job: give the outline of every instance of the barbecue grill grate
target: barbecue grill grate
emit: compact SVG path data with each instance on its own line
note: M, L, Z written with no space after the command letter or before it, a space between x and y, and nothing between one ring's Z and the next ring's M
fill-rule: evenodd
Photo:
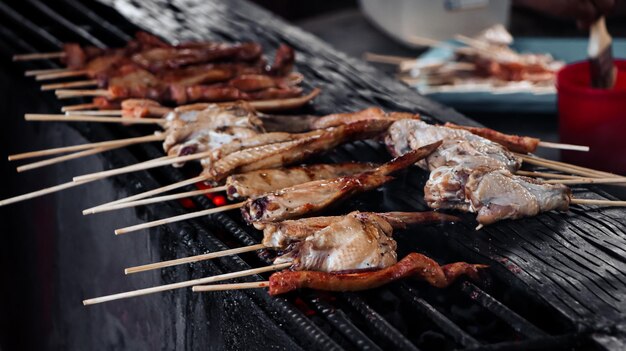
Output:
M213 342L209 337L219 335L225 346L228 341L260 347L245 337L259 339L281 348L350 349L388 349L427 350L435 349L498 350L524 349L549 350L582 347L613 348L621 342L616 330L607 328L623 321L625 276L624 212L610 210L593 212L575 210L573 214L550 214L514 223L502 223L476 233L470 221L462 225L433 227L397 233L401 255L416 249L442 262L461 260L488 262L492 265L490 280L481 287L469 282L458 283L442 291L416 282L401 282L373 291L337 294L305 292L272 299L263 291L240 291L198 295L180 292L168 294L166 309L173 309L171 324L178 325L183 319L182 335L165 333L164 337L176 338L178 345L197 348L205 346L185 339ZM307 84L323 86L326 92L316 103L317 113L360 108L373 104L389 109L417 110L457 123L472 123L455 112L423 99L365 66L336 53L316 40L245 2L230 3L181 1L165 4L116 1L136 15L131 19L170 40L184 38L257 39L266 47L274 47L282 41L294 46L300 56L298 70L305 75ZM136 27L110 8L94 2L81 3L76 0L63 0L52 3L31 0L0 3L0 48L6 57L15 53L57 50L66 40L99 46L116 46L128 39ZM245 226L236 215L219 214L208 218L185 222L156 230L161 234L150 239L160 242L162 260L259 242L259 233ZM365 210L425 210L421 197L425 173L413 170L382 190L360 196L343 207ZM166 283L262 265L269 261L249 254L163 270L162 279ZM379 144L368 141L349 144L319 159L337 161L385 161L389 156ZM122 176L117 179L120 186L132 186L137 192L186 178L186 173L168 168ZM105 154L106 162L113 167L140 159L159 157L163 153L152 144ZM75 128L88 139L130 136L128 128L75 124ZM175 204L160 204L138 211L149 220L165 217L184 210ZM236 317L237 304L253 307L251 320L272 324L253 325ZM209 208L213 204L205 197L195 197L194 202L198 208ZM28 69L54 67L51 63L31 63L20 66ZM273 337L263 336L265 329L279 331ZM559 256L541 256L535 253L547 250ZM179 27L166 19L181 20ZM592 316L595 312L604 316L601 320ZM263 280L259 275L245 280Z

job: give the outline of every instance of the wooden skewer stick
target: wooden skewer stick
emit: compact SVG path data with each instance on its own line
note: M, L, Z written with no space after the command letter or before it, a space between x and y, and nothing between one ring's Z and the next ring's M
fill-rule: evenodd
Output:
M66 56L66 52L49 52L45 53L40 53L24 54L14 55L12 59L13 59L14 63L16 61L24 61L41 60L57 58L62 58Z
M127 202L120 203L118 204L100 208L88 213L83 212L83 214L91 214L105 212L120 209L145 205L155 203L169 201L184 198L218 192L226 190L226 186L221 186L219 187L211 188L192 191L169 195L162 196L146 199Z
M538 144L538 146L546 148L551 148L556 149L567 150L580 151L587 152L590 150L589 146L577 145L561 143L558 143L541 141Z
M63 106L61 109L62 112L75 111L86 109L98 108L98 105L94 103L86 103L84 104L80 104Z
M70 116L75 115L98 116L122 116L123 111L121 110L79 110L75 111L68 111L64 114Z
M266 246L262 244L252 245L238 248L209 253L188 257L166 261L149 264L127 268L124 271L126 275L146 271L179 265L181 264L197 262L205 260L248 252L260 250L266 248Z
M60 68L56 69L45 69L31 70L25 71L25 76L28 77L46 74L55 73L66 72L71 71L71 69L63 68Z
M51 121L74 122L90 122L113 123L143 124L162 124L166 123L166 119L154 118L134 118L112 117L86 116L68 116L61 114L25 114L25 120L30 121Z
M160 292L202 284L206 284L214 282L237 278L247 276L278 270L291 266L291 263L285 263L281 264L273 265L236 272L229 273L208 277L170 284L126 292L90 299L84 300L83 305L90 305L110 301L145 295Z
M50 80L54 79L71 77L84 76L88 74L88 70L72 70L68 71L65 71L61 72L51 73L39 75L36 76L36 80L39 81Z
M70 154L52 158L24 165L17 167L17 171L18 173L30 170L35 169L54 164L63 162L69 160L75 159L100 153L124 146L123 144L118 146L98 147L90 149L77 152Z
M73 187L90 182L91 181L76 182L73 181L35 191L30 193L24 194L3 200L0 201L0 206L2 206L26 200L34 198L62 190ZM142 163L149 163L157 160L150 160ZM164 157L157 159L158 161Z
M622 183L626 183L626 177L622 178L613 177L609 178L590 178L578 177L580 178L570 179L548 180L544 183L553 184L563 184L567 185L586 184L609 184Z
M64 99L80 97L86 97L103 96L107 97L109 94L108 90L103 89L81 90L65 89L55 90L56 97L60 99Z
M523 161L527 163L565 172L573 174L577 174L589 177L621 177L618 175L606 172L599 171L587 168L565 163L541 158L517 153L515 155L523 159Z
M205 180L208 178L205 176L198 176L193 178L148 191L128 197L107 203L83 210L83 215L90 214L94 214L100 212L110 206L142 199L145 198L162 193L185 186L197 183Z
M544 178L566 179L578 179L581 177L577 176L560 174L543 172L536 172L519 170L515 172L518 175L531 177Z
M201 285L193 286L192 289L193 292L205 292L216 291L237 290L250 289L265 288L269 287L270 283L269 281L259 281L257 282L236 283L230 284L223 284L205 285Z
M626 201L603 200L599 199L580 199L575 198L571 199L570 204L590 205L611 206L626 206Z
M54 186L46 188L36 191L17 196L0 201L0 206L3 206L23 201L41 196L73 187L87 183L88 181L82 182L69 182Z
M239 208L243 206L246 203L244 202L237 203L223 206L190 213L154 221L140 224L115 230L116 235L124 234L140 230L177 222L190 219L226 211Z
M18 154L8 156L8 160L11 161L24 159L57 154L61 153L78 151L100 147L104 147L120 145L130 145L140 143L164 140L166 136L163 132L158 134L145 136L99 142L76 145L56 148L29 152Z
M82 81L79 81L59 83L42 85L41 90L44 91L54 90L58 89L78 87L97 86L98 83L97 80L86 80Z
M201 159L210 156L212 149L204 152L200 153L176 157L169 157L166 159L160 161L128 166L84 175L75 177L72 179L75 181L80 181L90 179L101 179L117 175L164 166L179 163Z

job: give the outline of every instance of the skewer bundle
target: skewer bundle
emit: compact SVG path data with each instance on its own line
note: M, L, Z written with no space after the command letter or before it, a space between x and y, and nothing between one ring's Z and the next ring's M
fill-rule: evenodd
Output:
M299 86L303 77L292 71L295 60L294 50L284 44L279 47L271 64L267 64L261 46L256 43L229 44L210 42L184 43L176 46L170 45L147 33L141 32L123 48L103 49L89 47L81 47L77 44L67 44L61 53L37 55L15 55L14 61L59 58L69 68L63 69L27 71L28 76L34 75L39 82L80 76L82 80L42 85L42 90L55 90L59 99L86 97L94 97L93 104L80 104L80 108L119 109L120 100L131 98L148 98L165 103L182 104L193 102L216 102L242 100L253 101L285 99L302 97L302 90ZM70 88L81 88L91 86L98 88L88 90Z

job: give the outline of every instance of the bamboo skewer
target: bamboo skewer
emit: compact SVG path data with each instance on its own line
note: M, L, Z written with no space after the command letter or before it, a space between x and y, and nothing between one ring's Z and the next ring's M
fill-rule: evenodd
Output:
M90 179L86 181L76 182L73 181L50 187L42 189L3 200L0 200L0 206L11 204L22 201L34 198L48 194L66 189L77 186L83 184L91 182ZM163 157L158 159L146 161L140 164L154 162L165 157Z
M97 86L98 83L97 80L86 80L82 81L79 81L59 83L42 85L41 90L44 91L54 90L58 89L78 87Z
M54 164L74 159L92 155L100 153L121 147L126 145L113 145L115 146L102 147L98 147L77 152L70 154L52 158L24 165L17 167L17 171L18 173L30 170L35 169Z
M115 235L125 234L136 231L150 228L166 224L168 224L199 217L222 212L242 207L246 203L244 202L237 203L223 206L190 213L149 222L136 225L115 230Z
M62 99L81 97L109 96L108 90L102 89L81 90L75 89L77 90L69 89L60 89L55 91L57 98Z
M121 145L125 146L140 143L165 140L166 135L162 133L145 136L99 142L76 145L56 148L11 155L8 158L9 161L19 160L24 159L70 152L78 151L100 147L104 147Z
M563 150L567 150L580 151L587 152L590 150L589 146L560 143L551 142L539 141L538 146L546 148L550 148Z
M544 183L553 184L575 185L578 184L609 184L622 183L626 183L626 177L618 178L620 177L602 178L588 178L580 177L578 178L570 179L548 180Z
M575 198L571 199L570 204L589 205L611 206L626 206L626 201L603 200L601 199L580 199Z
M66 115L70 116L75 115L96 116L122 116L123 111L121 110L80 110L76 111L66 111L65 114Z
M71 70L72 69L62 68L55 69L57 68L53 69L45 69L31 70L25 71L25 76L28 77L46 74L54 73L67 72Z
M189 263L197 262L211 259L221 257L264 249L267 247L262 244L257 244L248 246L209 253L188 257L166 261L149 264L127 268L124 271L126 275L146 271L179 265Z
M531 164L565 172L573 174L583 175L589 177L621 177L618 175L606 172L599 171L587 168L561 162L549 160L532 156L516 153L514 154L521 158L525 162Z
M105 211L107 207L113 206L122 203L124 203L142 199L165 192L185 186L197 183L205 180L208 178L205 176L198 176L193 178L172 184L148 191L128 197L107 203L83 210L83 215L89 214L93 214Z
M17 196L0 201L0 206L3 206L23 201L41 196L73 187L90 182L88 180L83 182L69 182L54 186L46 188L36 191Z
M186 281L137 290L121 293L95 298L84 300L83 303L85 306L110 301L145 295L181 288L190 287L196 285L204 284L231 279L252 275L278 270L291 266L291 263L284 263L282 264L272 265L264 267L250 269L242 271L229 273L208 277Z
M221 186L219 187L211 188L192 191L156 197L147 199L125 202L113 205L108 206L86 213L83 210L83 214L91 214L104 212L126 208L140 206L155 203L168 201L195 196L218 192L226 190L226 186Z
M87 70L70 70L68 71L56 72L45 74L37 75L36 78L37 81L51 80L53 79L64 78L82 76L89 74Z
M25 120L30 121L51 121L74 122L91 122L114 123L143 124L162 124L166 123L166 120L158 118L134 118L112 117L86 116L68 116L61 114L25 114Z
M80 104L64 106L61 109L62 112L75 111L86 109L97 108L98 106L97 104L93 103L86 103L84 104Z
M13 59L14 63L16 61L22 61L43 60L57 58L63 58L67 55L66 54L65 52L49 52L45 53L40 53L24 54L14 55L12 59Z
M211 155L212 151L211 150L200 153L175 157L168 157L165 159L159 161L123 167L79 176L73 178L74 181L80 181L90 179L101 179L117 175L164 166L178 163L182 163L207 157Z
M565 179L578 179L581 177L577 176L560 174L555 173L537 172L519 170L515 172L518 175L531 177L544 178Z
M238 290L249 289L266 288L270 286L270 281L259 281L257 282L236 283L230 284L221 284L205 285L201 285L193 286L192 289L193 292L208 292L215 291Z

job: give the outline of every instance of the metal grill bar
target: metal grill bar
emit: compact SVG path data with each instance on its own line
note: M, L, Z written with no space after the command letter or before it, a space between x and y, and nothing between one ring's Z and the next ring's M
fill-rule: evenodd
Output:
M478 287L470 282L464 282L461 289L465 293L472 299L478 302L482 306L507 323L516 331L528 338L544 338L548 336L547 334L525 319L518 314L508 308Z
M410 302L412 307L439 327L441 331L451 337L456 342L466 348L479 347L480 343L475 339L464 331L462 329L423 299L418 296L418 292L414 289L405 284L402 284L394 289L405 299Z
M38 36L42 38L56 48L60 48L63 46L63 42L50 34L42 28L36 25L25 17L20 14L4 3L0 1L0 10L12 19L18 24L24 27Z
M113 24L99 15L88 7L79 2L75 0L62 0L70 6L74 8L87 18L92 22L98 25L113 34L119 38L124 41L128 41L132 40L132 36L128 35L118 28Z
M108 46L101 41L90 34L89 32L66 19L48 6L38 0L29 0L29 2L44 14L56 21L61 25L67 29L71 30L90 43L100 48L105 48Z

